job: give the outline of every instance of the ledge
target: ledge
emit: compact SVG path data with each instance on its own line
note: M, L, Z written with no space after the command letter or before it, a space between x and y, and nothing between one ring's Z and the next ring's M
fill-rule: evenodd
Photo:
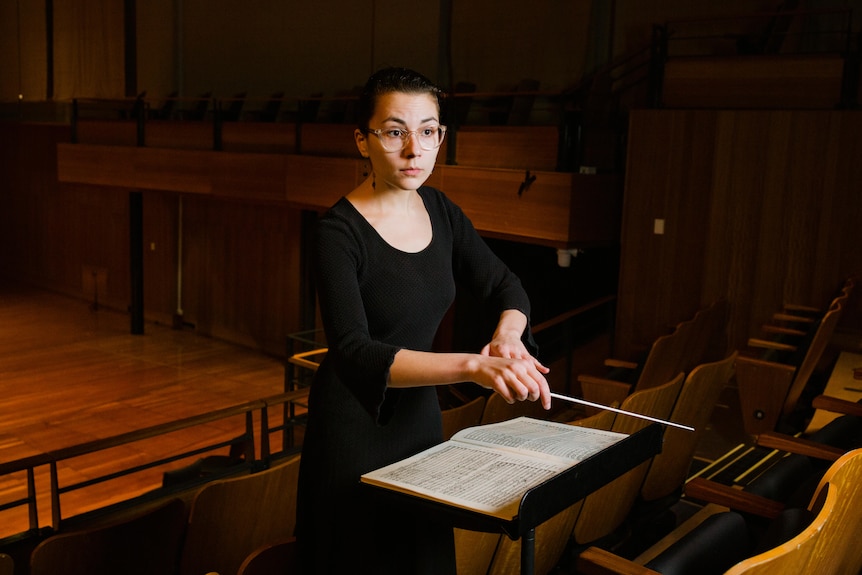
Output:
M366 163L358 159L291 154L253 153L60 143L57 149L59 181L127 189L168 191L244 201L279 203L302 209L324 210L365 178ZM427 183L441 189L466 212L480 232L489 236L562 248L570 248L619 243L622 179L619 175L585 175L561 172L439 165Z

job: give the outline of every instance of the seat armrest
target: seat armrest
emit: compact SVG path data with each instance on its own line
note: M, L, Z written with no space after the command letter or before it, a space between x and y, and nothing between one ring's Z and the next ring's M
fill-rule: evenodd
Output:
M785 303L783 307L784 312L790 313L791 312L796 312L810 314L821 314L823 313L822 309L813 306L798 304L789 303Z
M577 557L577 572L584 575L660 575L658 572L616 555L610 552L597 547L589 547Z
M613 358L606 358L603 363L606 367L628 369L633 370L638 368L639 364L636 362L625 360Z
M848 400L841 399L836 397L824 395L818 395L812 401L812 406L816 409L820 409L836 413L855 416L859 417L862 416L862 404Z
M794 352L798 349L797 346L759 338L750 338L747 343L749 347L756 348L771 349L781 351Z
M777 432L765 432L758 435L756 442L759 446L811 457L828 461L835 461L847 452L845 450L807 439Z
M721 505L742 512L753 514L770 519L777 517L784 508L784 504L761 496L699 477L688 482L685 487L685 497Z
M616 403L620 403L627 397L631 390L631 385L626 383L607 378L599 377L586 374L582 374L577 377L581 389L582 395L585 400L607 406Z
M798 323L812 324L816 321L814 318L799 315L784 313L778 313L773 314L773 319L778 321L782 321Z
M802 330L770 324L764 324L762 327L762 331L766 333L776 334L788 336L801 337L805 336L807 332Z
M304 352L294 354L288 358L288 362L301 367L316 371L320 364L320 362L309 358L319 355L325 355L329 348L320 348Z

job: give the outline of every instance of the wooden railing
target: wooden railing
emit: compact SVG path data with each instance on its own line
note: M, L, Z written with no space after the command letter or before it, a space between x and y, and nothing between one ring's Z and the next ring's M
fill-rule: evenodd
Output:
M61 495L178 461L229 448L242 448L241 463L224 468L229 473L265 466L273 459L295 451L289 442L282 442L282 449L276 453L271 450L270 435L280 432L288 436L292 422L286 421L276 426L270 425L269 410L305 397L307 390L297 390L173 421L14 460L0 463L0 477L15 473L25 473L27 477L27 496L0 505L0 512L23 506L28 508L29 530L11 538L38 534L42 529L39 523L37 501L41 499L35 479L36 469L47 466L50 474L49 499L51 506L51 530L56 531L68 517L64 517L61 508ZM93 454L104 454L110 449L234 417L243 417L245 431L240 435L137 465L131 466L84 481L61 485L57 464L70 459ZM156 490L117 505L128 505L165 496L170 492L188 488L193 482ZM260 423L259 431L255 433L253 422L256 413ZM107 509L96 509L101 513ZM254 447L260 445L259 451Z
M858 35L853 29L852 9L797 10L668 21L654 27L651 107L685 108L824 109L857 107L860 81L860 65Z

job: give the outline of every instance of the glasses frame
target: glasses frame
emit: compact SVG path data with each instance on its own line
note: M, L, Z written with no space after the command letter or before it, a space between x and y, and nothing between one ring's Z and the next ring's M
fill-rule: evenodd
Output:
M407 147L411 136L416 136L417 141L421 149L425 151L431 151L440 148L445 138L447 127L443 125L435 126L440 133L438 144L430 148L425 147L418 135L422 130L427 129L427 127L416 130L408 130L400 128L378 129L365 128L365 133L373 134L377 137L385 151L391 153L403 151ZM394 129L399 130L404 134L401 138L402 144L400 148L396 149L388 149L381 134Z

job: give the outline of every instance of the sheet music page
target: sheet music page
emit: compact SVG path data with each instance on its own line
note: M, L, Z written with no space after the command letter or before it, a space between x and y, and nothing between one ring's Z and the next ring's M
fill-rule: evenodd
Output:
M520 417L515 419L493 424L468 428L460 431L453 436L452 440L500 448L540 456L544 455L561 458L572 461L580 461L624 438L625 434L603 430L577 426L525 417Z
M450 440L414 456L362 476L362 481L477 511L508 520L517 516L520 500L527 491L627 435L526 418L519 418L510 421L462 430Z

